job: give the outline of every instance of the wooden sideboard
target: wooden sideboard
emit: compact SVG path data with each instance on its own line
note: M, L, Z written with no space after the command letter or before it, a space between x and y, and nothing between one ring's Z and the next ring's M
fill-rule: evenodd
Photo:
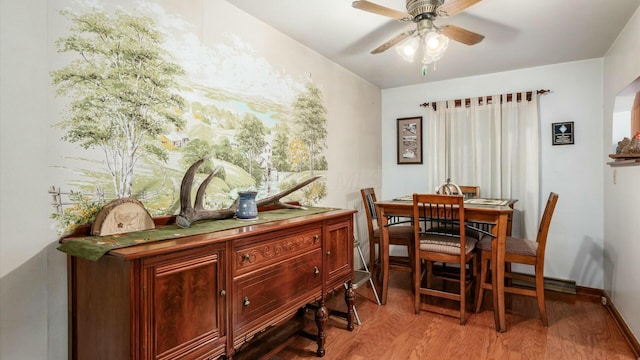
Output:
M250 346L252 338L266 329L288 320L307 304L317 302L316 312L318 356L324 356L324 330L329 311L323 306L325 296L352 280L353 270L353 210L332 210L327 212L232 229L148 243L112 250L96 262L68 255L69 315L69 358L78 360L119 359L204 359L231 358L242 353L240 347ZM353 291L347 288L348 329L353 329Z

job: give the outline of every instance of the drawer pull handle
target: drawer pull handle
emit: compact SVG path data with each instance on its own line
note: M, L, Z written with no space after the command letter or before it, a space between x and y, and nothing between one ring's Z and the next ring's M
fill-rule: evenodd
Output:
M318 267L316 266L314 266L314 275L318 275L320 272Z
M250 303L249 299L247 299L249 298L245 296L243 300L243 306L245 306L245 307L249 305Z
M224 297L226 296L226 290L222 289L220 292L220 294L223 298Z
M313 239L314 243L318 242L319 238L319 235L317 234L313 236Z
M243 262L251 260L250 259L250 255L249 253L245 253L242 258L243 260Z
M326 253L327 256L330 256L331 254L330 250L329 252L328 250Z

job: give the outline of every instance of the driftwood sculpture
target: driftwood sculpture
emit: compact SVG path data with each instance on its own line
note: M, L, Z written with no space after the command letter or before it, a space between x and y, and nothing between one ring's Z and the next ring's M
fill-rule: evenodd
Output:
M182 180L180 192L180 212L176 219L176 224L182 228L188 228L194 222L199 220L208 219L218 220L232 218L235 214L238 204L238 198L228 209L212 210L208 210L204 208L204 197L206 188L213 178L219 171L219 167L209 174L201 184L197 190L195 204L191 206L191 191L196 171L204 161L204 159L200 159L190 166ZM280 199L320 178L322 176L315 176L291 188L266 198L256 201L256 206L272 205L284 208L290 208L303 209L303 207L290 204L282 203Z

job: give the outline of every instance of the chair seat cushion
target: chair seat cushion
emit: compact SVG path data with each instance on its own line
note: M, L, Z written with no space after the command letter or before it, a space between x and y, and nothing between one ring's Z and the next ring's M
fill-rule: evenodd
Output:
M421 234L420 246L420 250L424 251L456 255L460 255L460 239L457 237L442 235L436 235L426 233L428 234ZM473 238L465 238L465 254L467 254L474 250L477 240Z
M414 231L413 226L407 225L393 225L388 227L389 243L392 244L408 244L412 243L414 236ZM377 227L374 231L374 237L377 243L380 237L380 229Z
M537 253L538 243L534 241L530 240L523 239L511 237L507 237L505 245L506 245L506 253L523 255L532 256L536 256ZM484 237L477 245L478 248L484 251L491 251L491 237Z

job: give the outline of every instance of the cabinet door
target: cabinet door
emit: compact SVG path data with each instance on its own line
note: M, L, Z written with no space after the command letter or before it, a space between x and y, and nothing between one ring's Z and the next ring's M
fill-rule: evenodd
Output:
M325 238L325 255L326 287L325 292L343 286L341 285L353 277L353 251L354 241L353 234L352 215L347 218L343 218L327 223L325 229L326 233Z
M193 359L214 358L224 353L225 341L224 249L219 246L208 246L202 248L144 259L143 266L142 333L142 351L144 359Z

